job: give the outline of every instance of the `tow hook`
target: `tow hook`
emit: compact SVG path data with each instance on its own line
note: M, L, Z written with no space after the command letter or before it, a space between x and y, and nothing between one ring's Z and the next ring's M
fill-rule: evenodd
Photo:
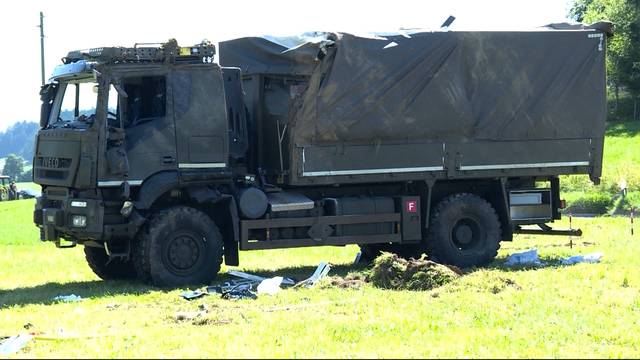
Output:
M62 244L61 238L57 238L55 241L55 246L58 248L64 249L65 248L72 248L76 247L77 243L75 242L70 242L67 244Z

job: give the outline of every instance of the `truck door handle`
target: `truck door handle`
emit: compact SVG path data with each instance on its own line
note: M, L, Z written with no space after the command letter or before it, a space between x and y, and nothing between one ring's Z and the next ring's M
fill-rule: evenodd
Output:
M163 156L162 161L163 164L171 164L175 163L175 158L172 156Z

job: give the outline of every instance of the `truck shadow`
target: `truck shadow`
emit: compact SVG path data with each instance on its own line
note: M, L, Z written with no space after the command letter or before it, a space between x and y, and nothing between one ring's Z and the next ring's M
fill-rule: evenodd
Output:
M0 289L0 309L16 306L35 305L50 305L61 301L53 299L57 296L74 294L85 299L92 299L122 295L142 295L153 292L165 292L177 289L194 289L199 288L203 286L173 287L159 287L148 285L138 281L112 281L94 280L63 283L52 282L30 287L20 287L12 289ZM248 273L268 278L276 276L288 277L298 281L305 279L312 275L316 269L316 266L295 266L276 269L240 269ZM329 275L345 276L348 272L364 270L367 266L360 264L356 265L332 265ZM233 280L241 279L221 272L211 283L213 285Z
M276 269L240 269L232 268L227 270L237 270L267 278L278 276L292 279L296 281L300 281L309 278L316 270L318 266L312 266L302 265L300 266L296 266L284 267ZM351 272L359 272L368 269L368 264L342 264L332 265L330 270L327 276L345 276ZM213 283L223 282L233 280L237 280L240 278L222 272L214 281Z
M11 289L0 289L0 309L15 306L21 306L33 304L46 305L61 302L58 300L53 300L55 296L75 294L85 299L90 298L96 298L119 295L141 295L152 291L157 288L133 281L107 281L95 280L93 281L84 281L64 283L47 283L30 287L23 287Z
M137 281L110 281L94 280L63 283L47 283L30 287L22 287L11 289L0 289L0 309L16 306L22 306L35 304L42 305L48 305L61 302L53 299L57 296L74 294L86 299L91 299L121 295L142 295L154 292L165 292L177 289L194 289L203 287L199 286L163 288L145 284ZM560 259L550 258L541 258L543 264L538 266L528 265L508 266L504 265L505 258L500 258L485 267L462 269L463 276L482 270L494 270L505 272L536 271L546 269L561 269L571 265L561 265ZM310 277L315 271L318 266L296 266L284 267L276 269L243 269L232 268L228 270L240 270L247 273L268 278L278 276L300 281ZM371 264L360 263L356 264L344 264L332 265L328 276L338 276L343 277L352 272L364 272L370 269ZM240 278L221 272L211 283L211 285L219 284Z

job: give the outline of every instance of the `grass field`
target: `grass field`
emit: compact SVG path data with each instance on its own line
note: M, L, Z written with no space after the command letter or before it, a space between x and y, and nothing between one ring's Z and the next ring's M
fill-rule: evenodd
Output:
M640 357L640 236L630 237L629 218L574 219L573 225L583 228L586 236L573 239L575 247L567 247L568 238L519 236L513 243L504 243L497 260L489 268L473 270L454 282L432 291L420 292L382 290L366 285L360 289L343 289L323 286L301 290L287 289L273 297L263 296L256 300L230 301L211 296L189 302L178 297L184 289L165 290L130 282L101 282L85 265L81 248L58 250L51 244L39 243L36 229L31 222L33 200L0 203L0 337L25 331L24 324L31 324L29 331L64 337L54 340L36 339L14 357L562 357ZM350 265L358 249L351 246L250 252L241 253L241 269L259 274L308 277L321 260L335 264L332 275L343 275L364 269ZM508 254L536 246L547 267L510 269L501 265ZM605 253L602 263L560 266L557 261L559 257L596 251ZM196 312L203 303L210 311L197 320L177 321L176 312ZM74 293L87 299L76 303L59 303L52 300L54 296ZM229 279L223 273L218 279Z
M566 199L569 205L574 207L574 212L578 211L594 213L603 213L612 210L617 204L621 213L629 212L632 207L640 209L640 121L630 122L608 123L604 149L603 170L601 184L596 186L591 183L587 175L573 176L561 176L561 183L562 197ZM619 185L622 180L627 184L628 194L623 203L618 204L611 198L620 191Z

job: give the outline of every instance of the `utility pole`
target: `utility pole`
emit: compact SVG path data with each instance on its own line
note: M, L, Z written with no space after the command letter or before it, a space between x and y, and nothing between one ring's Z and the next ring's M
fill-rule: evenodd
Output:
M41 82L43 86L45 83L45 75L44 54L44 34L43 17L43 12L40 12L40 34L41 62Z

